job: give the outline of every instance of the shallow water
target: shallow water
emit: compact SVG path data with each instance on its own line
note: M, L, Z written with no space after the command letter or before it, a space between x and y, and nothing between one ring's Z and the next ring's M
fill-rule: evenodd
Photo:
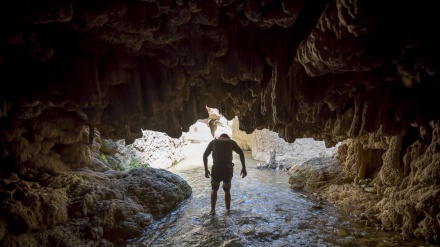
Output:
M288 176L286 172L270 170L259 170L255 168L259 162L251 159L250 153L246 153L248 175L245 179L239 176L241 166L238 157L234 157L235 167L231 193L232 197L230 213L225 210L223 190L219 190L215 217L210 215L210 180L205 178L201 157L199 163L189 160L181 162L170 170L185 179L193 189L193 195L183 202L171 213L165 216L146 229L140 238L129 241L126 246L271 246L275 247L282 246L430 246L420 241L414 240L400 242L393 240L397 233L383 232L367 226L355 219L347 213L330 204L324 203L322 209L315 209L316 201L310 196L291 190L288 181Z

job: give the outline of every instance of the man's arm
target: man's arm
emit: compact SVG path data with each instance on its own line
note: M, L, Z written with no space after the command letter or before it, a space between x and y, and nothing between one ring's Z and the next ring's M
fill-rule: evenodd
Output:
M205 176L206 178L210 178L210 173L208 167L208 157L211 153L212 151L213 141L211 141L208 145L203 155L203 160L205 171Z
M234 151L240 156L240 160L242 165L242 169L240 173L240 174L242 177L243 178L247 176L247 173L245 163L245 159L244 152L242 150L234 140L233 142L233 151Z

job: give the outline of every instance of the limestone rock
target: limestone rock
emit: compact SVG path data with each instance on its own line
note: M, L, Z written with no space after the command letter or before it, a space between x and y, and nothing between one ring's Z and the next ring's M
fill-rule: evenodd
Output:
M291 167L288 172L290 176L289 182L293 188L303 190L310 192L314 192L321 188L330 184L334 184L343 183L345 178L342 173L341 167L337 161L330 157L328 158L317 158L319 157L308 160L304 164Z
M4 246L39 246L49 244L59 246L82 246L90 244L97 245L108 243L118 244L130 238L140 235L143 229L153 222L155 217L168 212L180 202L190 196L192 192L188 184L181 178L165 170L149 168L132 171L128 173L112 171L101 173L89 171L61 173L43 176L33 181L13 180L0 187L0 195L2 199L0 206L2 212L6 212L0 220L0 239Z
M319 157L332 157L336 152L340 145L339 143L334 147L326 148L324 141L317 141L310 138L297 138L294 142L290 143L279 137L278 134L267 129L255 130L249 134L239 129L240 122L239 122L238 118L234 118L233 123L232 136L234 139L242 149L251 151L254 159L266 162L272 157L270 155L273 150L277 150L275 160L288 169L293 165L300 165L312 158Z
M181 139L172 138L164 133L145 130L143 133L142 137L135 140L132 144L127 145L123 139L116 142L116 152L114 157L120 161L118 166L126 170L133 168L133 165L141 165L141 164L155 168L161 168L165 169L170 167L183 159L184 157L182 150L183 143Z

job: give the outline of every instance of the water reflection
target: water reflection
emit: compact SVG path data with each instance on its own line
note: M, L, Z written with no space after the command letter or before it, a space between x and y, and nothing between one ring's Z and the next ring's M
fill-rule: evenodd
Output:
M217 216L209 216L210 206L210 181L205 178L201 158L198 165L191 161L183 162L170 170L182 176L193 188L193 194L170 214L165 216L149 227L139 239L131 240L126 246L271 246L275 247L282 246L428 246L420 241L414 240L406 242L397 242L392 240L396 233L387 233L368 227L357 221L348 214L328 204L323 204L322 209L315 209L316 201L311 197L291 190L288 183L288 176L285 172L256 169L257 161L250 158L250 154L246 154L247 158L248 176L244 179L239 176L240 165L235 169L231 192L232 196L231 209L229 213L225 210L223 190L218 191ZM235 164L240 164L238 158Z

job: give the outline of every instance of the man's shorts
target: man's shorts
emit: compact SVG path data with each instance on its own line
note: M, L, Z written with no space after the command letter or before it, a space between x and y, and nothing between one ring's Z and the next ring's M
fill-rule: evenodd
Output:
M228 164L217 163L213 165L211 172L211 183L212 189L216 191L219 189L220 183L220 182L224 182L222 186L225 191L229 191L231 187L231 182L233 175L233 165L232 163Z

